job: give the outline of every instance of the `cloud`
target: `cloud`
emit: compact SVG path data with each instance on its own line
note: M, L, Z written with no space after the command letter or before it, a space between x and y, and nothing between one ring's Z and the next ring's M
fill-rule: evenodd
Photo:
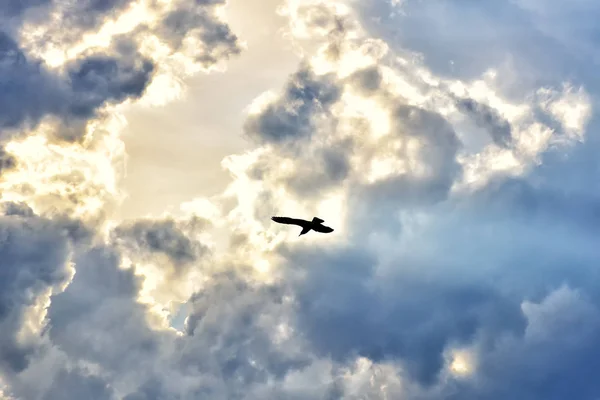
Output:
M509 338L494 349L486 349L480 357L479 365L481 377L488 384L477 386L465 387L463 391L464 398L487 398L494 399L506 395L521 397L542 396L557 398L572 394L583 397L594 396L599 388L585 372L595 364L596 348L597 344L594 337L598 324L598 310L581 293L566 286L561 286L536 303L527 302L523 304L523 311L528 320L527 330L523 338ZM578 382L577 386L572 386L572 382Z
M379 89L382 83L383 78L381 73L377 67L372 66L361 70L356 71L351 77L351 79L354 83L354 85L360 88L363 92L368 93L372 93Z
M555 187L552 175L540 176L530 159L521 159L518 179L501 173L491 180L482 179L479 191L454 189L463 178L462 169L470 170L473 160L464 160L464 132L456 133L462 111L488 130L495 141L487 148L497 154L532 152L536 157L566 151L558 147L560 132L550 130L555 148L535 147L525 141L527 130L514 115L503 118L498 110L510 109L490 96L487 101L462 97L456 115L438 106L438 112L428 109L433 101L420 101L418 97L390 95L390 78L378 79L376 74L362 81L356 73L351 81L365 95L386 99L378 105L389 111L389 134L403 140L416 139L422 152L396 151L396 161L415 162L412 170L395 169L387 178L375 178L377 183L364 184L367 168L357 167L357 153L369 161L384 155L365 146L372 131L362 130L361 149L346 153L353 164L349 190L366 194L353 200L352 211L361 206L364 217L345 226L351 241L347 247L324 250L293 244L282 254L292 276L301 276L297 282L288 276L298 306L294 329L323 357L330 356L343 365L362 355L377 363L390 362L399 365L398 379L407 383L408 392L395 392L428 398L442 398L450 393L461 398L497 398L525 393L509 387L499 371L510 370L509 364L499 364L488 375L487 366L501 360L491 355L497 349L507 350L505 362L518 359L519 351L509 352L502 343L526 343L531 324L528 299L547 295L566 281L578 287L587 287L596 251L592 250L590 226L583 222L594 218L591 203L559 186ZM258 171L251 166L249 177L273 188L271 202L287 209L308 210L277 193L282 175L298 179L320 169L313 148L336 148L347 117L334 108L332 114L338 122L336 135L321 127L293 158L286 151L259 156ZM446 355L452 348L474 346L474 366L463 367L471 374L466 381L446 380L452 373ZM436 81L426 92L429 99L457 104L452 81L446 89ZM545 380L542 365L539 374L524 386L535 389L528 393L533 398ZM528 124L554 127L552 123L527 110ZM587 307L586 321L596 319L594 307ZM559 163L564 171L577 166L572 161ZM559 376L568 376L570 369L560 367ZM400 227L389 232L381 228L385 225ZM538 106L527 99L525 109ZM301 190L288 192L301 197ZM323 201L324 195L309 201ZM390 146L394 141L380 141ZM480 158L486 152L476 151ZM586 129L578 124L581 134Z
M154 355L160 339L160 334L154 334L145 318L146 307L136 302L143 279L135 276L133 269L120 269L121 259L119 254L112 249L100 246L79 252L75 260L78 270L72 282L65 291L54 298L48 310L49 327L49 337L72 361L90 360L112 376L113 384L118 385L117 374L152 367L149 365L143 366L138 363L149 355Z
M98 109L110 102L122 102L128 98L141 96L150 80L153 70L153 64L150 60L124 55L118 57L100 54L91 54L74 62L66 67L67 72L62 76L46 69L41 60L29 60L11 37L0 31L0 52L4 71L3 88L0 102L3 106L0 115L1 127L5 129L29 128L34 129L45 116L56 116L69 125L72 120L84 122L96 116ZM79 139L86 131L74 130L64 126L57 135L66 139Z
M115 399L114 395L110 387L101 378L94 376L86 375L84 371L74 370L73 371L62 370L57 375L56 379L50 388L45 394L43 398L46 400L63 399L69 397L76 396L80 398L107 399Z
M310 138L320 115L327 114L329 109L339 99L340 91L332 81L332 76L317 76L308 68L302 68L290 78L282 95L275 101L264 106L264 110L247 120L244 128L247 135L268 142L272 142L276 144L291 140L298 140Z
M145 282L141 291L143 296L150 296L152 302L158 303L166 309L171 309L180 302L185 302L202 285L199 281L206 271L213 259L212 249L209 245L202 242L202 232L210 226L209 221L196 217L184 220L175 220L171 218L159 219L143 219L125 222L118 226L111 232L112 242L127 259L136 273L151 277Z
M4 149L0 148L0 172L3 170L8 170L12 169L16 167L16 159L11 155L7 153Z
M597 241L596 139L592 114L596 93L585 79L568 81L557 66L540 81L530 80L529 69L540 65L518 42L521 36L551 52L550 61L565 52L539 31L529 36L525 18L534 6L446 4L449 21L471 16L475 24L440 24L441 3L401 2L403 41L390 37L389 15L367 24L369 13L382 12L383 2L289 1L283 10L292 44L306 56L281 89L260 97L251 105L243 133L253 140L250 151L227 158L222 165L232 173L232 183L222 195L189 202L178 211L126 221L114 221L125 154L120 135L120 104L153 96L146 91L157 75L177 80L196 67L208 69L238 52L238 40L220 18L221 1L195 2L177 1L148 8L150 18L126 41L112 33L106 45L71 52L61 63L44 66L32 40L6 34L3 65L20 89L15 106L0 112L4 126L15 132L2 138L8 162L0 181L5 208L0 223L0 324L6 334L0 342L2 381L16 398L63 398L67 396L137 399L164 398L414 399L591 398L600 391L589 371L596 371L600 314L596 275ZM336 229L335 235L296 237L297 233L270 224L269 215L320 216ZM80 29L97 32L111 14L124 15L127 3L79 4L89 12ZM489 23L506 34L498 55L466 48L495 49L482 41L493 32L485 23L491 12L500 16ZM516 69L501 63L505 55L516 49ZM51 140L52 132L77 140L70 142ZM424 59L411 58L406 48L424 52ZM455 71L445 63L448 55L456 56ZM517 16L512 37L506 18ZM59 125L45 118L51 115L62 119ZM454 45L442 51L444 39Z
M25 205L8 203L0 220L2 265L2 283L0 289L0 323L5 333L0 346L0 364L5 374L18 373L26 368L40 345L39 336L44 327L45 305L52 293L60 292L69 282L74 272L71 263L71 244L68 224L64 221L47 219L36 215Z
M180 0L174 1L170 9L163 14L159 25L154 29L154 33L168 44L175 51L180 51L187 47L187 42L193 42L200 47L190 51L189 55L202 65L209 66L229 57L240 53L241 49L236 36L230 29L228 25L219 20L215 14L216 7L224 5L225 0L213 0L201 1Z
M22 16L28 10L46 6L53 2L50 0L27 0L25 1L9 1L2 4L1 8L3 17L8 19Z
M178 335L151 322L151 312L135 300L142 287L142 279L133 275L134 269L120 269L118 252L105 248L95 248L76 259L80 269L67 289L53 300L49 310L50 339L73 360L88 360L103 370L116 390L129 398L141 398L157 396L190 395L231 396L243 394L250 382L266 385L270 378L281 379L287 371L306 364L306 356L294 346L288 346L285 337L278 339L278 333L272 330L273 324L278 324L285 315L286 304L280 290L250 283L241 276L231 272L214 274L199 292L189 299L190 313L186 320L184 335ZM281 343L274 348L273 342ZM111 342L120 344L112 347Z
M397 266L403 270L377 278L378 259L367 250L340 249L330 254L319 251L299 255L292 253L286 257L292 266L305 265L306 275L299 285L296 295L298 305L298 329L306 330L306 334L318 354L331 356L338 361L348 361L358 356L365 357L374 362L400 362L406 370L407 375L425 386L435 383L444 365L444 349L450 345L462 345L485 333L488 341L495 335L500 336L506 332L521 332L524 326L518 303L476 283L460 283L442 273L440 277L425 279L415 274L416 269L440 269L441 265L429 264L423 259L406 260Z
M162 339L153 329L162 324L160 316L137 300L142 292L144 279L136 277L133 269L120 269L127 248L110 248L104 235L112 208L119 200L118 182L123 160L122 143L119 137L122 121L116 106L142 97L155 75L155 60L142 54L141 37L126 39L117 32L112 32L104 46L90 44L85 33L96 33L111 18L123 13L132 2L82 2L69 9L63 2L10 3L2 6L12 19L0 36L0 64L3 72L0 119L2 159L2 191L4 214L0 221L3 283L0 293L4 336L1 347L2 383L8 383L7 392L17 397L62 398L66 395L100 398L113 398L137 382L125 373L123 382L117 382L115 372L119 364L119 353L131 353L127 345L111 353L103 349L110 341L120 341L124 320L131 320L131 345L154 356L152 345ZM156 251L172 256L174 264L194 262L206 250L199 242L189 239L195 225L192 221L186 227L185 235L167 222L144 228L144 221L132 226L133 244L138 238L148 260ZM237 52L235 37L216 13L215 4L203 4L203 19L194 22L209 27L198 39L207 41L201 63L209 66ZM184 245L184 253L177 253L177 244L167 248L151 236L163 233ZM62 61L53 56L56 47L65 52ZM181 34L182 41L187 32L172 32L170 40ZM96 336L96 329L109 329L106 335ZM139 359L133 357L129 366L131 371ZM37 31L28 31L32 24L37 24ZM113 305L121 312L113 315ZM44 46L37 43L42 35ZM131 256L135 249L129 249L127 256ZM145 331L147 338L139 342ZM169 9L175 13L177 4ZM183 254L181 261L173 258Z
M118 226L115 233L118 237L124 241L124 245L135 251L150 253L158 253L166 255L174 264L186 264L196 261L202 254L206 250L201 247L199 243L193 241L182 231L176 226L175 221L171 220L154 221L150 220L137 220L129 224Z
M135 59L131 64L118 65L123 59L103 56L90 56L69 68L68 77L73 93L73 103L70 107L70 113L77 117L90 117L94 115L94 110L108 100L116 102L121 102L129 97L137 97L141 96L150 79L154 67L150 60L139 60L136 66Z
M301 159L297 159L298 168L292 173L282 178L288 190L294 193L299 198L310 196L323 196L323 194L342 185L344 180L351 174L351 165L349 159L349 149L340 144L338 148L320 149L314 153L308 153ZM310 165L312 168L301 169L300 165Z
M213 280L202 292L191 297L191 311L186 321L185 331L189 338L185 345L185 353L179 361L184 368L193 368L213 374L217 371L230 396L242 395L247 384L267 384L270 379L280 380L291 370L299 369L309 364L310 360L293 342L287 343L285 336L278 332L277 325L284 323L286 304L283 292L276 287L257 287L232 273L214 275ZM207 349L214 349L208 354ZM204 356L197 356L206 352Z
M109 104L118 104L128 99L141 97L157 71L156 63L168 61L156 56L162 53L148 48L154 38L170 47L171 56L185 56L206 69L241 52L236 36L217 14L217 7L224 5L223 1L198 3L190 1L180 1L161 6L157 3L144 11L150 18L150 22L139 23L129 28L131 35L126 39L127 30L104 35L102 46L86 44L86 34L93 34L121 14L133 12L133 1L79 2L72 7L62 2L51 2L14 5L8 2L9 11L14 15L20 14L25 18L12 29L0 32L0 56L4 79L0 84L2 88L0 122L2 128L18 129L23 127L34 129L45 116L53 116L67 121L60 129L64 133L57 136L69 139L78 139L85 133L85 129L73 127L97 116L100 109ZM52 68L57 47L66 47L62 62L62 71ZM32 23L36 24L36 37L26 33ZM45 13L39 14L39 6L43 6ZM29 7L33 13L24 13Z
M30 64L16 43L6 32L0 32L0 50L3 75L2 86L2 93L0 100L2 110L0 122L3 129L17 127L27 120L37 123L44 114L51 112L58 112L62 98L58 82L53 81L51 76L42 69L34 62Z
M457 101L458 107L473 118L477 124L487 129L490 133L494 142L499 146L507 147L510 144L512 136L510 124L499 115L495 110L488 106L477 102L471 99L461 99Z

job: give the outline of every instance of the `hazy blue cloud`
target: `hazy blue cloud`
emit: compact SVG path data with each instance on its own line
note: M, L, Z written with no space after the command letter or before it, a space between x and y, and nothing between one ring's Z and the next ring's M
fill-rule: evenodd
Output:
M498 83L504 94L516 98L522 98L530 90L540 86L557 84L564 80L571 80L576 84L586 83L586 89L597 91L599 87L594 77L599 46L595 38L597 27L591 22L600 10L592 0L573 2L560 0L553 2L551 9L537 1L510 1L487 4L475 2L443 1L422 2L417 0L405 0L394 6L388 0L371 0L360 4L362 21L370 31L384 38L388 44L400 50L405 49L422 54L425 64L435 73L445 76L467 79L475 79L490 68L504 72L503 79Z
M70 262L70 243L68 231L60 220L54 221L34 215L29 208L21 204L8 204L0 220L0 253L2 257L0 292L0 324L4 333L0 345L0 367L7 373L20 372L26 368L40 343L35 331L29 332L32 326L41 328L40 316L26 312L31 308L38 306L48 295L47 290L57 290L69 281L71 273Z
M2 12L2 17L7 18L12 18L19 17L28 10L49 5L54 1L52 0L25 0L21 1L17 0L9 0L0 4L0 9Z
M104 380L96 376L86 374L84 371L76 370L69 371L65 370L61 370L57 375L51 386L42 398L45 400L56 400L68 398L84 398L98 400L111 400L116 398L112 390Z
M29 61L11 36L4 32L0 32L0 67L2 71L2 79L0 83L0 126L3 132L6 128L16 128L26 121L33 125L38 123L41 117L49 113L58 113L66 99L66 93L52 74L46 71L39 61Z

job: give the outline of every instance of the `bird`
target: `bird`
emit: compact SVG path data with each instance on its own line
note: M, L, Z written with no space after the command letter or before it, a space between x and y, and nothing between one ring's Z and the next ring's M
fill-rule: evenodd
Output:
M300 236L305 234L312 230L323 233L330 233L335 230L330 227L323 225L324 220L317 217L314 217L311 221L300 219L285 217L273 216L271 219L275 222L283 224L297 225L303 228L299 235Z

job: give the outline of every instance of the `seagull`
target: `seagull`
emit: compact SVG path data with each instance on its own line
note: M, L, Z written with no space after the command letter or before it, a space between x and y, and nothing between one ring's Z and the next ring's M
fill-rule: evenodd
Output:
M329 227L322 224L325 221L315 216L311 221L286 217L281 217L275 216L271 218L274 222L285 224L297 225L303 228L299 236L307 233L311 230L318 232L325 233L329 233L335 231Z

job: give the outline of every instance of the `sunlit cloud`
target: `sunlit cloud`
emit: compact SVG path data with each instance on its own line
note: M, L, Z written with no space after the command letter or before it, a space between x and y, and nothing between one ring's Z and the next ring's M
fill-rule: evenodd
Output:
M452 374L458 377L468 377L476 372L476 364L475 359L473 355L470 351L466 350L457 350L453 351L450 357L449 369Z

